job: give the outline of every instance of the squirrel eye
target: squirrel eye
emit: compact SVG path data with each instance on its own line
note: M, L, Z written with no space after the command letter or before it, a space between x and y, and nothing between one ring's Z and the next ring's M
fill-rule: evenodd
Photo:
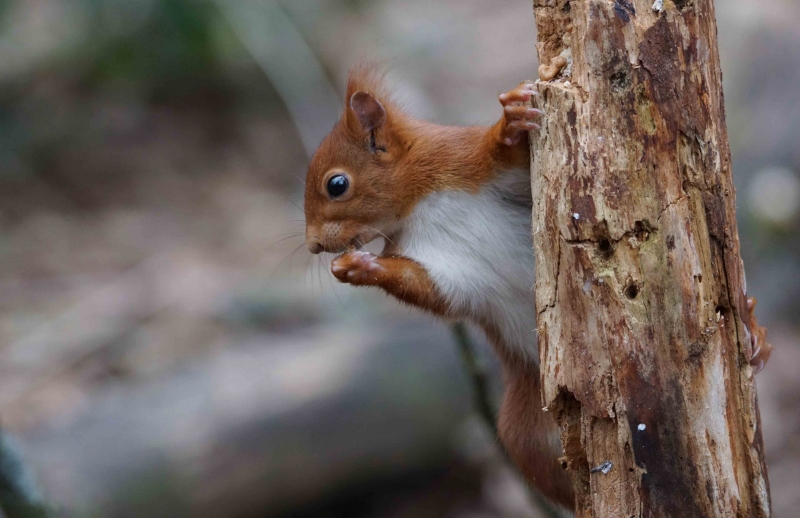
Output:
M348 190L349 186L349 182L346 176L339 174L341 175L335 175L330 178L327 183L327 191L331 198L336 198L342 196Z

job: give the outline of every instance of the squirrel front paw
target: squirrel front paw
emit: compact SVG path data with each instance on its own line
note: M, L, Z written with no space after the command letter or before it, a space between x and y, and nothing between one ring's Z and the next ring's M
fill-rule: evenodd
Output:
M501 137L504 144L508 146L513 146L519 143L523 137L528 132L534 129L539 129L540 125L533 121L543 114L542 110L531 108L527 104L533 96L538 95L533 82L523 82L517 88L499 96L499 100L504 108L504 125Z
M380 276L384 271L377 256L366 252L358 251L345 253L335 258L332 263L331 270L332 274L341 282L356 285L374 285L378 284Z

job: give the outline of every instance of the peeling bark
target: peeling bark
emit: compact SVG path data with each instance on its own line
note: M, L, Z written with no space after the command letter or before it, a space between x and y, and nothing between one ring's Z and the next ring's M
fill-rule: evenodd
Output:
M538 106L547 112L541 131L532 137L532 172L534 244L537 261L536 294L544 405L558 419L565 448L564 465L574 479L577 515L604 517L663 516L700 517L769 516L769 492L751 358L750 323L735 215L735 199L723 101L713 0L665 1L663 13L652 10L652 0L533 0L539 35L539 61L546 64L559 55L572 59L553 81L539 82ZM594 469L609 461L612 470Z

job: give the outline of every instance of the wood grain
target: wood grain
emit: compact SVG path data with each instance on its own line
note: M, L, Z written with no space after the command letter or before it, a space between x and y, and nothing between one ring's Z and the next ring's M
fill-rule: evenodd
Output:
M660 516L701 517L770 516L769 490L753 373L745 279L739 249L729 146L727 137L713 0L666 0L663 13L654 11L650 0L534 0L541 64L571 51L571 63L552 81L538 83L537 107L546 111L542 129L531 138L534 246L537 260L536 295L544 404L558 419L566 452L564 462L575 484L577 515L601 517ZM611 471L590 469L610 461Z

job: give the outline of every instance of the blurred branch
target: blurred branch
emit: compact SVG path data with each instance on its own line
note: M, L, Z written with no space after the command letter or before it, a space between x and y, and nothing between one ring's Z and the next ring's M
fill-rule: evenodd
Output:
M27 469L22 458L20 449L13 439L0 429L0 515L9 518L45 518L53 515L45 503L31 473Z
M276 1L246 2L231 0L213 0L225 17L236 35L273 84L284 102L296 126L308 156L312 155L323 138L329 131L339 116L340 98L331 84L316 56L289 17Z
M468 330L463 322L457 322L451 327L465 367L473 386L473 403L480 416L495 438L497 437L496 413L493 407L487 385L488 378L485 366L476 356L474 346L469 336Z
M484 364L476 357L474 345L471 340L466 325L462 322L456 322L452 327L452 331L464 364L473 386L473 401L476 409L481 418L492 433L496 441L498 434L496 422L496 415L488 389L488 376ZM561 518L564 514L552 505L537 491L526 484L532 503L546 518ZM509 466L516 470L515 465L511 461L505 449L501 443L495 442Z

